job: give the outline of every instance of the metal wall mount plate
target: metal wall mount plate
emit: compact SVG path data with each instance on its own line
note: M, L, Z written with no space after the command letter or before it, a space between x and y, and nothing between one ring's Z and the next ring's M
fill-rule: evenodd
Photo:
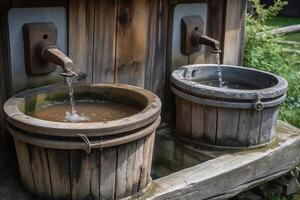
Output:
M28 23L24 24L23 28L24 46L25 57L26 67L26 73L30 75L37 75L50 73L55 71L57 67L55 64L44 62L40 59L40 56L36 50L38 45L43 41L52 44L56 44L57 38L57 31L56 27L53 23L49 22L47 23Z
M195 15L196 16L190 16L184 17L182 18L181 27L181 50L182 54L186 55L190 55L201 50L201 45L199 44L196 45L192 43L192 37L196 31L202 35L204 31L204 23L203 19L199 16Z

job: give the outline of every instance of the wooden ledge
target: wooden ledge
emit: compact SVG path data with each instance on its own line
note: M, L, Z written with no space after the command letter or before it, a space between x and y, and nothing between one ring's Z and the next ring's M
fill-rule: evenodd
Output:
M243 191L247 190L263 183L274 179L288 172L300 164L300 130L284 122L278 122L277 129L278 138L276 142L269 146L263 149L231 153L226 153L213 159L183 170L171 174L165 177L154 180L151 188L142 196L138 199L197 199L226 199L234 196Z

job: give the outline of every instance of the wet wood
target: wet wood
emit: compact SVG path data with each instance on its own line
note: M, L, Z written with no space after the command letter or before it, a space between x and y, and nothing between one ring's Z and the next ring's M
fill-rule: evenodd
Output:
M126 185L126 196L128 196L132 194L133 182L133 176L134 170L135 160L136 144L137 146L136 142L132 142L127 145L128 156L127 161L127 169L126 174L127 178Z
M115 193L115 187L116 171L117 153L116 148L110 148L106 149L103 149L100 153L100 184L101 182L100 189L100 198L103 199L114 199Z
M118 145L117 160L117 165L118 167L116 173L116 198L119 199L125 197L126 197L126 183L127 179L126 175L127 169L127 165L128 159L127 161L128 156L127 145L120 145L119 147Z
M242 58L243 54L242 54L244 46L244 35L245 17L246 13L247 1L245 0L227 0L226 7L226 14L224 34L224 39L223 46L224 44L223 63L226 64L238 65L242 64Z
M217 137L216 144L222 146L239 146L238 139L238 129L239 123L240 113L239 109L218 108L217 125Z
M154 181L152 189L139 199L152 199L156 200L169 199L183 199L187 200L202 199L227 199L256 186L274 179L288 172L300 164L300 156L298 152L300 151L300 130L285 123L280 122L277 127L277 132L280 142L275 144L269 148L265 148L260 150L246 151L234 153L226 153L211 160L180 171Z
M53 194L53 199L55 200L60 199L64 199L68 200L71 199L70 171L69 160L69 152L65 150L47 149L47 151L49 162L49 169L51 177L52 188Z
M226 1L224 0L208 0L207 3L208 9L207 24L212 24L207 26L207 35L212 38L215 39L220 42L223 53L224 45L224 18L226 18L224 14L225 12L226 6ZM205 62L202 63L216 63L216 59L214 54L212 53L211 52L211 48L206 46L205 51ZM222 61L222 55L224 54L221 54L221 63Z
M204 117L205 119L204 112L204 106L199 106L198 104L194 103L192 103L192 110L191 125L192 137L199 140L203 139L204 135Z
M52 193L52 187L51 180L48 163L48 158L47 151L43 148L36 147L28 144L29 148L30 155L31 161L30 159L34 183L37 187L36 188L36 193L38 193L40 198L47 200L47 199L51 200L51 196L48 195Z
M93 46L94 44L93 61L93 82L110 83L114 83L115 64L115 60L116 30L117 6L117 1L105 0L95 0L95 16L94 39Z
M260 143L264 143L268 141L269 139L269 115L270 109L264 109L261 113L260 130L259 141Z
M248 110L241 109L240 112L240 116L238 132L238 143L243 146L249 146L254 145L259 143L259 139L260 127L259 125L261 120L261 112L256 111L254 110L249 112Z
M191 131L192 109L192 104L191 102L184 99L176 96L176 127L178 131L178 133L182 135L186 135L188 138L190 135Z
M140 187L139 189L141 178L142 173L143 175L143 171L141 170L145 170L143 167L143 159L144 147L145 139L143 138L139 140L138 139L136 146L135 159L135 163L133 171L133 185L132 192L133 194L137 193L138 190L139 192Z
M145 89L152 91L162 99L164 99L165 93L166 87L165 89L166 79L166 67L167 37L167 33L168 13L168 0L154 0L150 2L149 27L149 33L147 44L148 42L147 49L147 60L145 74Z
M70 175L71 189L71 193L72 199L89 199L93 200L95 199L99 199L99 190L100 186L99 173L99 152L96 150L92 152L92 153L88 155L84 151L80 150L76 150L74 151L70 151Z
M115 79L117 83L124 83L142 87L144 87L145 79L145 69L147 48L148 25L149 1L147 0L134 1L132 0L127 1L123 0L118 1L117 31L116 52L116 79Z
M152 165L154 150L155 136L155 134L157 133L153 132L154 133L149 136L149 141L147 142L149 142L148 146L149 150L149 155L147 162L147 182L146 182L145 186L147 186L146 184L149 184L152 180L151 173L152 169ZM152 147L152 151L151 149Z
M146 187L148 182L147 183L148 176L147 178L148 174L149 168L148 168L150 160L151 142L151 135L154 135L152 134L146 137L145 136L144 142L144 146L142 156L143 154L143 161L142 159L143 164L141 166L141 171L140 175L139 188L144 188Z
M74 71L78 73L83 73L87 75L85 81L92 81L93 71L92 66L93 68L93 52L94 40L93 42L94 35L95 1L93 0L88 1L82 0L70 0L69 5L69 57L73 60L74 66Z
M35 193L36 189L35 188L35 183L34 183L32 171L30 163L30 156L27 144L15 138L14 139L15 147L17 155L17 160L18 158L20 176L23 183L28 189L31 193Z
M208 106L205 106L204 109L204 136L203 141L205 141L210 144L215 144L216 140L217 128L217 114L218 116L217 108L212 107Z

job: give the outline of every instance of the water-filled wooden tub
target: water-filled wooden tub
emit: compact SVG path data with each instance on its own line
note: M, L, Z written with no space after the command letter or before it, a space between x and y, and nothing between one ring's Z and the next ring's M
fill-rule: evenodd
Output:
M59 122L43 120L31 117L29 113L57 101L63 101L69 99L67 86L60 85L48 86L22 92L11 98L5 103L4 108L6 115L8 129L14 138L21 178L24 186L37 197L45 199L117 199L134 195L143 192L151 182L150 174L155 131L160 122L160 116L161 102L157 96L143 89L126 85L100 84L74 85L75 99L87 98L93 100L110 101L136 107L139 111L135 114L124 118L103 122L71 123Z
M264 146L275 139L275 128L280 104L284 102L287 89L287 82L282 78L273 74L253 69L235 66L222 65L221 67L224 81L228 81L234 89L216 87L210 84L218 79L217 71L217 65L192 65L188 66L184 66L174 71L171 78L171 89L175 93L176 101L176 126L178 135L184 139L190 139L198 144L210 147L239 149L244 148Z

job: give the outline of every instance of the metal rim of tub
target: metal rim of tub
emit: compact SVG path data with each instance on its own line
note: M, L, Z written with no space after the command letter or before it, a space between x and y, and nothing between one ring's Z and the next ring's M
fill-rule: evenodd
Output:
M115 135L121 133L132 131L146 126L154 122L159 117L160 113L161 104L160 100L157 96L150 92L141 88L124 84L90 84L75 84L73 88L79 87L83 87L83 89L87 89L100 90L104 88L108 90L123 90L130 94L135 94L140 96L146 100L147 104L140 112L125 118L104 122L73 123L56 122L38 119L29 116L21 111L21 107L25 100L25 97L29 95L35 95L52 91L66 90L67 85L54 85L46 86L24 91L10 98L4 105L4 110L7 122L7 123L13 125L12 126L25 131L42 135L47 135L61 137L78 137L78 134L83 134L87 137Z
M286 80L279 76L270 73L255 69L229 65L221 65L222 72L230 71L234 71L238 75L248 74L251 78L256 79L256 76L260 76L259 78L271 79L277 82L272 86L260 89L246 90L222 88L215 87L206 85L193 81L192 75L196 73L202 74L201 73L209 68L216 71L218 65L214 64L197 64L193 65L183 66L177 69L172 72L171 81L173 88L177 89L189 95L201 98L201 97L205 97L205 99L209 99L209 98L213 101L222 101L226 102L234 100L242 100L246 102L259 100L264 101L268 101L273 100L273 104L280 104L284 98L285 92L286 94L288 84ZM188 75L192 78L187 78ZM249 108L249 105L245 107Z

